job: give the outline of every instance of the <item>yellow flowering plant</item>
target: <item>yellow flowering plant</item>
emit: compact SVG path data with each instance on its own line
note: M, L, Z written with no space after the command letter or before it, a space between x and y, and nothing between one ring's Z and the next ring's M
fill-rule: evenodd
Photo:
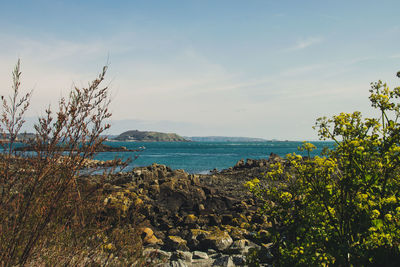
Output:
M371 84L370 99L372 107L379 110L379 118L363 118L360 112L342 113L330 119L324 118L318 119L315 126L322 140L331 140L336 143L333 149L327 150L324 157L317 156L312 159L309 155L315 146L305 142L298 150L307 152L308 157L299 156L294 153L287 155L284 163L272 164L264 179L253 180L248 188L263 204L260 209L261 213L265 214L271 223L270 231L273 243L274 265L326 266L330 265L341 266L374 266L378 264L389 265L400 261L400 204L399 200L400 182L400 105L397 100L400 96L400 86L392 90L385 84L380 81Z

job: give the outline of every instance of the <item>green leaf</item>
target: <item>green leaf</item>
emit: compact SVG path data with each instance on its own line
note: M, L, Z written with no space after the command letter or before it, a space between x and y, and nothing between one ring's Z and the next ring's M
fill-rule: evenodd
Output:
M372 220L372 222L373 226L377 228L378 229L379 229L383 227L383 221L380 219L374 219L376 220Z

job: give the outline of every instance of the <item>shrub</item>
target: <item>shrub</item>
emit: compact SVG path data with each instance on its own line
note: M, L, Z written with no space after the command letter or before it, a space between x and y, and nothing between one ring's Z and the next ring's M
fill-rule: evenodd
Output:
M111 116L108 110L109 101L107 87L101 87L108 67L104 67L99 76L85 88L75 87L67 98L62 98L55 114L49 107L35 126L35 136L28 144L35 151L17 153L15 150L18 134L24 122L23 117L29 105L31 93L20 97L20 64L19 60L13 72L13 94L9 97L1 97L3 108L0 123L1 144L3 148L0 164L0 266L29 265L87 265L93 263L106 264L118 256L122 256L123 265L135 262L140 255L140 242L134 225L119 218L107 216L104 201L103 184L110 171L105 171L100 175L83 178L81 172L87 161L91 159L104 140L100 135L111 126L104 122Z
M396 265L400 259L400 204L399 200L400 178L400 105L397 100L400 96L400 86L392 90L385 84L379 81L371 84L370 99L372 107L378 110L381 115L377 118L367 118L363 119L360 112L342 113L330 119L324 118L318 119L315 126L321 139L334 141L336 145L333 149L326 151L325 156L311 158L293 154L287 155L285 163L272 164L270 170L263 179L248 182L247 186L263 204L260 211L268 217L272 225L270 230L274 244L275 265L334 265L339 266ZM299 150L312 151L315 147L305 142Z

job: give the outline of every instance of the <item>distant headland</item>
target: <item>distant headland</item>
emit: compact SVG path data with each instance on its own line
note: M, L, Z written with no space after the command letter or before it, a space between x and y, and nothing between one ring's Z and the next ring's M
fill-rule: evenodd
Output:
M162 133L160 132L148 131L131 130L122 133L116 137L111 140L120 141L145 142L188 142L191 140L188 140L174 133Z

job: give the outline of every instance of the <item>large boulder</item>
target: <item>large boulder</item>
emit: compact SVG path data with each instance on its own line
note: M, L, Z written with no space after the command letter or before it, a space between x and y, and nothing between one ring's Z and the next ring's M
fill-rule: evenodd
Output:
M175 213L180 210L185 210L189 212L195 210L199 203L203 202L206 198L206 196L202 188L198 187L192 185L190 179L179 179L174 177L165 180L159 187L160 192L157 197L158 203L159 203L168 209L171 213Z
M227 249L232 245L233 241L232 239L226 231L225 231L216 230L211 232L211 234L207 236L200 242L200 246L206 247L207 248L211 248L215 249L219 251L223 251Z
M206 251L211 248L219 251L223 251L227 249L232 245L233 241L229 234L225 231L220 230L219 228L215 227L211 231L207 231L198 229L191 229L191 235L189 243L193 246L197 246L201 250Z

